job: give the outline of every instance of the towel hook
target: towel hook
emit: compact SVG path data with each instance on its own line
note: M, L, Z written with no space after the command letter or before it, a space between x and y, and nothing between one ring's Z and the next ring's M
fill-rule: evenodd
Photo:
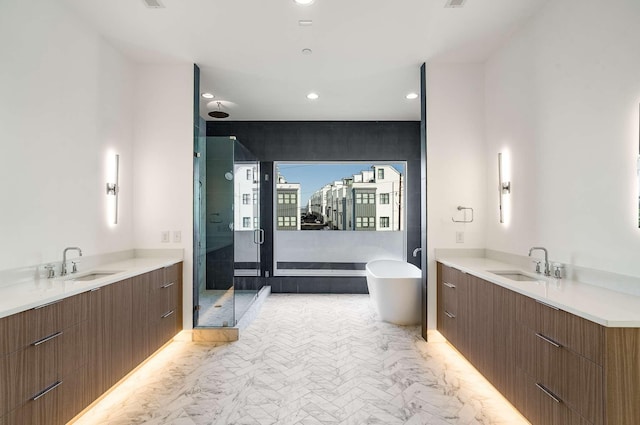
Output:
M470 210L471 212L471 218L470 220L466 220L466 215L467 214L463 213L463 220L457 220L453 217L452 216L452 221L456 223L469 223L473 222L474 213L473 208L469 207L459 206L457 208L458 211L463 211Z

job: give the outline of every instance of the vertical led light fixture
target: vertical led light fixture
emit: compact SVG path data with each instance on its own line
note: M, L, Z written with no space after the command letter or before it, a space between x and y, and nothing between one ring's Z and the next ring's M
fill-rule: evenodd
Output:
M511 190L511 184L505 176L504 170L503 155L502 153L498 153L498 171L499 193L499 219L500 223L505 223L505 195L510 194Z
M115 154L113 158L113 162L110 166L109 171L109 175L108 180L106 184L106 194L109 196L113 196L113 200L108 204L109 214L110 216L109 221L113 224L117 224L118 220L118 205L119 183L119 155Z

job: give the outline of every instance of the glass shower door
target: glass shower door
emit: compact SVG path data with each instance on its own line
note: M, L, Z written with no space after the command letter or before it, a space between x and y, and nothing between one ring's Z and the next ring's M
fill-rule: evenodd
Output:
M194 327L233 327L256 298L261 287L260 268L260 247L264 234L260 228L260 172L259 163L253 154L232 137L208 137L200 139L194 167L194 228L197 233L194 238L194 303L196 307L194 315Z
M261 228L260 215L260 166L254 155L240 143L236 141L234 153L234 220L236 224L234 228L234 274L236 322L240 319L256 298L260 287L260 246L264 239L264 233Z

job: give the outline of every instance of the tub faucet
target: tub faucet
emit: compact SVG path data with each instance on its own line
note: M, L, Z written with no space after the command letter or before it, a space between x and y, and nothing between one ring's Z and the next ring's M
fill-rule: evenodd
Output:
M421 252L423 248L419 247L415 249L414 249L413 253L413 257L417 257L418 252Z
M551 276L550 263L549 265L548 256L548 250L543 247L534 247L530 248L528 256L532 256L531 255L534 250L542 250L544 253L544 260L545 264L544 269L544 275L547 276Z
M68 247L64 249L63 253L63 257L60 276L64 276L67 274L66 259L67 251L72 250L76 250L79 252L79 256L82 256L82 250L78 247Z

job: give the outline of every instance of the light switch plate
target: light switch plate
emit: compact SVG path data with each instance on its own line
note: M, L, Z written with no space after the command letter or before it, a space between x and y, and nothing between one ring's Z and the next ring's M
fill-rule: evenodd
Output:
M456 243L464 243L464 232L460 231L456 231Z
M181 241L181 231L177 230L179 231L173 231L173 242L176 243L180 243Z
M170 241L170 232L168 231L162 231L161 234L161 242L164 243L169 243Z

